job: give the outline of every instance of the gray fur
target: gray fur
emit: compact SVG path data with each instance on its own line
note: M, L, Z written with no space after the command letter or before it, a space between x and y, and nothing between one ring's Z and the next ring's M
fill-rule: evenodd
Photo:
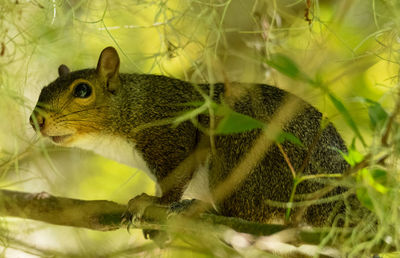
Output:
M56 109L61 95L65 95L70 84L78 78L84 78L97 87L96 101L93 105L103 106L96 128L101 128L102 133L122 137L139 151L160 185L162 192L161 203L170 203L180 200L185 188L202 161L188 165L183 173L179 173L173 177L173 184L165 185L164 180L199 148L205 149L205 155L201 154L199 159L209 158L209 176L210 188L213 189L223 181L247 153L260 133L260 129L229 135L220 135L215 137L216 153L211 153L208 137L188 120L175 127L170 124L164 125L154 125L138 130L144 125L173 118L190 108L184 103L204 100L192 84L179 80L163 76L140 74L119 74L119 88L112 92L108 91L106 83L99 77L94 69L87 69L64 74L55 81L43 89L39 99L40 106ZM293 183L293 178L288 166L277 147L273 146L259 164L253 169L248 177L233 192L217 205L220 213L226 216L232 216L260 222L268 222L275 219L283 219L285 209L267 205L268 200L283 202L288 202ZM295 169L300 170L307 156L308 150L320 131L321 113L306 102L301 101L301 107L284 130L293 134L303 142L304 148L285 141L282 145ZM335 149L347 152L345 144L333 125L329 124L321 134L304 169L304 174L329 173L343 173L349 166ZM255 84L245 88L245 93L231 105L234 110L267 123L290 94L278 88L266 85ZM339 202L309 206L300 220L313 225L331 225L333 216L332 211L344 212L344 206ZM326 181L308 180L299 185L296 194L312 193L325 186ZM223 84L215 84L214 100L219 103L224 97L225 88ZM209 118L207 114L202 114L197 118L203 126L209 126ZM329 195L340 194L347 189L336 187ZM206 94L209 90L209 84L198 85Z

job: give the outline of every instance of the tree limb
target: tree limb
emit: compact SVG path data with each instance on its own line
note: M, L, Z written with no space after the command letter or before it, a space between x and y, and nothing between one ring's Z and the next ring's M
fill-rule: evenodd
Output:
M44 192L36 194L5 190L0 190L0 216L8 216L32 219L53 224L87 228L95 230L105 231L114 230L120 228L121 217L127 206L104 200L87 201L61 197L56 197Z
M126 210L126 206L111 201L101 200L88 201L54 196L44 192L36 194L6 190L0 190L0 216L10 216L31 219L53 224L59 225L88 228L93 230L106 231L114 230L127 226L122 223L122 215ZM146 210L146 214L152 214L151 218L147 217L142 221L133 223L135 228L163 230L161 229L166 229L179 230L179 227L183 227L187 231L196 231L200 223L215 225L223 225L233 229L236 231L259 236L266 236L275 234L289 227L282 225L265 224L247 221L242 219L226 217L213 214L204 213L200 215L200 221L195 223L184 223L188 221L178 215L176 216L168 217L168 207L159 205L149 206ZM322 237L328 233L330 229L312 229L292 228L291 230L294 234L293 241L298 242L317 243Z

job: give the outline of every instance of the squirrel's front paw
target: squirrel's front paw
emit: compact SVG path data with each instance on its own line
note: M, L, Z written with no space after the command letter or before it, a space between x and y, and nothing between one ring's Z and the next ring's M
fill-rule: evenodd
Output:
M159 204L160 200L158 197L150 196L144 193L140 195L133 198L128 202L128 206L126 211L123 215L122 222L123 224L127 223L128 231L132 226L135 227L135 226L142 227L146 223L156 222L160 223L165 220L166 215L167 207ZM170 238L168 233L164 231L157 230L151 229L143 229L143 234L146 239L152 239L158 246L162 247L166 245L170 242Z
M141 222L143 216L145 212L146 208L158 202L159 198L158 197L150 196L144 193L142 193L142 194L135 197L128 201L127 209L125 212L122 216L122 222L123 224L127 223L128 225L128 229L136 222Z

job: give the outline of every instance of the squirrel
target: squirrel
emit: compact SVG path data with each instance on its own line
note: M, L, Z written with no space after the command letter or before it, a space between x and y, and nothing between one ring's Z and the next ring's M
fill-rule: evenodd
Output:
M213 204L214 209L221 215L265 223L285 223L286 206L275 204L289 202L294 184L294 176L287 160L295 171L299 171L304 175L327 174L342 174L350 167L339 152L347 153L346 145L331 122L322 127L322 114L311 105L293 94L273 86L262 84L231 83L201 84L196 84L160 75L125 73L119 73L120 60L117 51L112 47L107 47L101 52L96 69L87 69L72 71L64 64L58 68L59 77L42 89L36 106L30 118L30 122L34 128L57 145L86 149L144 171L155 181L159 191L159 197L149 197L152 202L168 205L190 198ZM302 145L287 141L271 145L253 167L245 168L247 176L224 197L213 203L213 192L243 160L264 130L259 128L238 133L209 135L205 127L210 127L212 117L206 112L197 114L195 122L187 120L173 126L172 121L182 113L190 110L190 103L201 102L210 91L211 86L213 90L212 100L219 104L226 103L233 111L268 124L286 100L291 99L300 103L293 116L283 126L283 131L292 134L301 141ZM309 205L305 208L293 207L290 217L308 225L319 226L333 225L337 214L343 214L345 210L343 200ZM305 200L305 196L323 188L330 182L321 178L305 180L298 184L295 194L301 196L295 200ZM342 194L348 189L335 185L324 197ZM232 89L237 89L238 96L233 96ZM216 113L215 124L220 121Z

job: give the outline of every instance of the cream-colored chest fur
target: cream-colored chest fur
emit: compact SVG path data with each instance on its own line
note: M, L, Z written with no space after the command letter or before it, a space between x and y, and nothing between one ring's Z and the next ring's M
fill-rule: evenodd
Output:
M100 135L86 135L85 137L74 142L73 146L83 149L92 151L100 155L118 162L140 170L146 173L151 179L157 183L155 176L151 172L141 154L135 149L134 145L121 138L112 136ZM192 179L189 183L183 194L182 199L196 199L212 203L212 198L209 190L208 173L208 161L206 163L200 166L195 172Z
M194 173L192 179L189 183L182 196L182 199L196 199L213 204L212 197L209 187L209 182L208 175L209 163L207 158L207 161L198 168Z
M155 177L151 172L141 154L137 151L135 149L134 145L119 137L102 135L88 135L84 139L80 139L73 144L74 147L76 147L87 150L90 150L100 155L118 162L138 169L144 172L152 179L156 181Z

